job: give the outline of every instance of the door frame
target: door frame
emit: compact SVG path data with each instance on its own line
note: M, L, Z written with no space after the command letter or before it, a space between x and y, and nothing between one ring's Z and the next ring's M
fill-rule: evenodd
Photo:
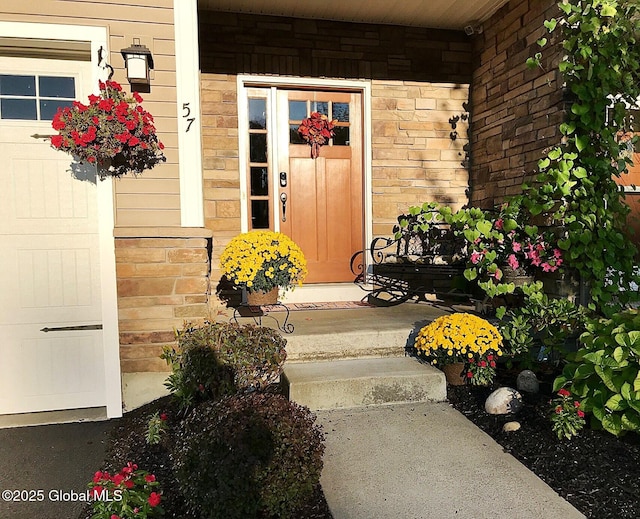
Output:
M113 231L115 225L113 180L97 181L98 226L102 309L102 341L104 354L105 378L106 414L108 418L122 417L122 398L116 277L115 256L115 243ZM108 32L106 27L23 22L4 22L0 23L0 36L6 38L68 41L89 43L92 74L92 88L97 94L99 80L106 79L105 69L100 67L98 61L99 49L103 48L109 56Z
M307 78L280 76L272 77L252 75L237 75L238 107L238 128L241 216L241 232L247 232L249 228L249 219L247 207L248 191L246 171L248 167L247 157L243 150L248 149L248 89L256 87L271 89L270 99L275 107L275 90L284 88L299 89L336 90L357 93L362 96L363 174L363 215L364 239L363 248L373 240L372 196L372 147L371 82L367 80L352 80ZM272 185L277 186L278 157L271 142L269 148L270 154L268 159L273 173ZM275 118L271 117L267 123L269 131L272 135L276 135L277 129ZM275 217L274 230L279 231L279 219Z

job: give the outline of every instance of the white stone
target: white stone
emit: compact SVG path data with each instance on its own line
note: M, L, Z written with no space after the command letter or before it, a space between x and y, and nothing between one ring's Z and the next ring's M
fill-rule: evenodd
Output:
M514 432L520 429L521 428L521 424L519 422L515 421L510 421L512 422L508 422L503 425L503 431L506 432Z
M529 370L524 370L520 372L517 378L517 387L518 391L535 394L539 393L539 382L536 375L533 371Z
M505 414L512 414L516 413L521 409L523 404L522 397L515 389L507 387L501 387L490 394L485 403L485 411L490 414L500 415Z

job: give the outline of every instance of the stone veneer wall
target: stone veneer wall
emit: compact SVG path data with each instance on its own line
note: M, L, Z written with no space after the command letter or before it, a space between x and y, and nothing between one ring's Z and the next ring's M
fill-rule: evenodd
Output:
M456 129L459 137L453 140L450 135L452 131L451 119L465 113L463 105L468 99L469 89L467 84L447 83L427 83L411 81L377 81L372 81L372 156L372 189L373 235L390 235L398 215L406 211L409 206L434 201L449 205L456 209L467 203L468 172L463 165L465 154L463 147L467 144L468 122L458 121Z
M543 68L527 69L526 60L540 50L536 41L547 34L542 22L557 14L556 0L511 0L483 24L483 33L474 37L474 71L471 92L472 106L471 150L472 158L471 179L471 204L489 208L501 202L505 197L519 193L521 184L535 172L537 163L546 148L559 142L558 126L563 120L563 97L557 66L560 51L553 53L546 49Z
M212 257L212 280L219 280L218 259L223 246L240 230L240 196L238 162L237 74L253 74L371 80L372 89L372 173L374 233L388 235L397 216L411 205L435 200L459 206L466 202L467 172L463 166L466 129L464 124L458 126L459 139L452 141L449 119L463 112L462 103L468 100L471 72L471 42L462 32L405 27L285 18L204 11L200 13L201 79L204 170L205 224L214 233L216 241Z
M174 342L175 337L174 330L182 328L184 321L199 322L209 317L209 289L211 232L205 229L173 228L115 228L115 242L119 319L121 369L125 373L169 371L166 363L159 358L163 347Z

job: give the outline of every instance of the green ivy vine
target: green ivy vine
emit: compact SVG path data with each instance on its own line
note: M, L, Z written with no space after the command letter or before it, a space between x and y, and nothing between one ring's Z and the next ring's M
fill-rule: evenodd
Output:
M628 208L614 178L625 174L631 161L621 153L620 135L629 131L628 107L635 106L640 93L640 16L638 0L564 0L559 3L560 16L544 22L549 37L538 40L541 51L527 61L529 66L541 66L542 53L559 32L563 53L558 66L565 83L566 117L559 129L563 139L538 163L539 173L532 184L524 186L524 202L532 214L552 213L554 219L564 227L565 235L559 242L568 266L577 270L591 289L591 309L610 314L639 296L637 290L631 290L632 284L639 281L636 270L637 251L625 234Z

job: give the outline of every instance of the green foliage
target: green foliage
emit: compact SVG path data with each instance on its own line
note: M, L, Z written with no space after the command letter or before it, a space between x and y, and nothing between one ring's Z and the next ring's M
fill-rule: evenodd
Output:
M555 389L567 386L572 393L581 399L583 410L592 414L592 425L599 425L609 432L617 436L630 431L640 432L640 316L638 310L628 310L612 315L610 319L604 318L590 320L587 324L587 331L581 336L582 346L573 357L562 373L554 382Z
M196 511L203 518L244 519L250 517L278 517L284 519L297 517L295 512L311 495L320 478L324 448L322 432L309 410L287 400L281 395L265 393L251 393L227 398L217 402L209 402L199 405L184 423L183 440L176 451L177 477L190 509Z
M531 362L530 352L537 342L544 347L546 352L562 355L566 354L565 348L566 340L572 337L576 337L583 331L587 318L587 310L564 298L552 299L540 291L540 284L524 288L524 302L522 306L508 310L504 309L499 310L498 315L501 319L498 328L505 341L505 354L521 359L525 364Z
M264 389L279 378L286 357L285 340L278 331L269 328L221 322L223 323L207 323L199 328L187 323L177 334L178 348L166 347L161 357L172 367L172 373L165 384L176 398L182 408L188 408L200 402L233 394L237 391L248 391Z
M427 234L431 228L434 222L442 222L444 217L440 210L440 205L434 202L429 202L419 206L413 206L409 208L408 214L398 216L398 224L394 226L393 230L394 234L394 239L398 240L406 236Z
M640 92L640 46L637 40L640 29L638 3L619 0L565 0L559 4L561 17L544 22L548 33L561 32L564 56L559 64L569 101L565 122L560 127L562 143L552 149L539 163L539 173L534 184L525 188L527 206L532 214L553 213L555 219L565 227L566 235L560 243L567 264L578 271L591 288L592 308L611 313L638 297L638 292L629 288L639 279L633 268L637 250L625 237L626 216L629 210L614 179L626 173L630 159L621 153L620 136L628 132L627 107L635 105ZM540 66L541 53L527 61L531 66ZM609 281L611 271L615 272L616 284ZM544 37L538 43L543 48L548 43Z
M148 421L146 439L147 443L151 445L155 445L159 444L162 438L166 434L167 428L167 422L166 424L167 416L163 413L155 412Z
M531 274L537 270L548 272L556 271L563 263L562 255L557 243L557 239L553 233L539 230L537 226L530 224L531 216L523 205L523 196L516 196L511 198L496 210L487 210L475 207L464 208L454 212L451 208L433 202L409 208L409 214L400 216L394 230L394 238L407 240L415 237L423 242L422 249L427 251L432 233L442 233L442 223L456 236L467 263L464 276L467 281L475 281L482 290L490 297L515 293L516 285L503 277L505 266L509 266L523 275Z

